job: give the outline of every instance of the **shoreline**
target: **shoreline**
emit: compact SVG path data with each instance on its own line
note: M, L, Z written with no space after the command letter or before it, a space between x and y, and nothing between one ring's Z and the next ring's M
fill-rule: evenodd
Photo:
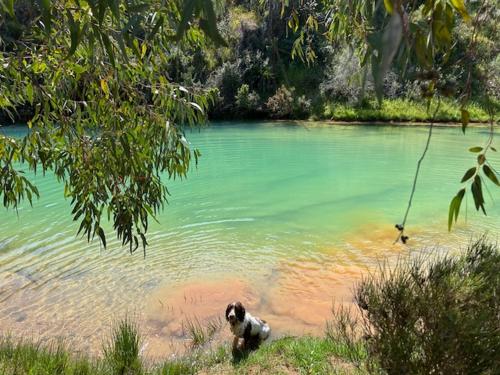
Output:
M406 127L427 126L433 124L434 127L451 127L455 128L462 127L462 122L446 121L434 121L433 123L429 121L417 121L395 120L345 120L311 119L297 120L299 119L251 119L210 119L205 122L210 125L216 124L239 123L243 122L251 124L262 123L260 124L277 123L284 123L300 125L320 125L324 124L328 125L351 126L381 126ZM490 123L486 121L469 121L468 127L480 128L489 127ZM27 127L27 124L20 123L6 124L0 124L0 128L19 127Z
M303 120L289 119L241 119L239 120L211 120L207 121L207 125L221 125L246 123L251 124L270 124L274 123L279 124L286 124L304 126L312 126L310 127L327 125L336 126L367 126L380 127L387 126L404 128L405 127L421 127L430 125L432 122L406 121L393 120L385 121L370 121L360 120L354 121L332 120L325 120L307 119ZM452 128L462 128L462 122L443 121L437 121L433 123L433 127ZM486 128L490 126L490 122L471 121L468 125L469 128Z
M433 123L431 122L407 121L389 120L391 121L366 121L362 120L358 121L326 120L275 120L271 122L291 122L296 123L299 125L315 124L322 123L330 125L351 126L381 126L404 127L419 127L432 125L435 127L450 127L457 128L462 127L462 123L458 122L441 122L437 121ZM482 128L490 126L489 122L469 122L468 127Z

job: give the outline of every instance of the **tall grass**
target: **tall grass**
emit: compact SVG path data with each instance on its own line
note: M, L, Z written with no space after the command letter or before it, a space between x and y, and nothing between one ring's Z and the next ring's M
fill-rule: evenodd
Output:
M360 368L364 365L368 357L367 346L361 338L362 330L362 326L360 316L353 311L351 307L347 307L342 305L332 307L332 319L327 321L325 334L327 339L336 345L336 354L343 358L347 358L355 367Z
M192 348L196 348L201 347L210 342L216 334L220 331L223 326L223 321L220 317L210 320L203 326L197 318L190 318L186 319L183 323L183 327L187 334L190 340Z
M141 341L137 325L127 317L123 320L119 322L112 332L112 337L109 343L104 346L103 350L105 359L110 366L114 374L120 375L131 374L140 374L142 367L140 357L139 358Z
M57 343L52 345L45 345L27 340L16 342L7 337L0 338L0 374L5 375L22 375L26 374L47 375L91 375L104 373L98 364L93 362L87 358L75 358L70 356L66 351L61 343Z

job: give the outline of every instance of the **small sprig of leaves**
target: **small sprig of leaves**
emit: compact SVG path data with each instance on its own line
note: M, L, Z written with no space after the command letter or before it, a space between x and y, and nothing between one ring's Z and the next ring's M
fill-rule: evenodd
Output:
M476 210L481 210L486 216L485 202L483 192L484 179L489 180L498 187L500 187L500 183L498 178L498 174L488 162L485 155L486 151L483 147L477 146L469 149L470 153L477 153L477 165L467 170L461 180L461 183L469 183L469 189L473 199ZM450 203L448 217L448 230L451 230L453 223L456 223L459 213L462 201L467 191L467 187L464 187L454 196ZM496 153L496 148L489 145L489 149Z

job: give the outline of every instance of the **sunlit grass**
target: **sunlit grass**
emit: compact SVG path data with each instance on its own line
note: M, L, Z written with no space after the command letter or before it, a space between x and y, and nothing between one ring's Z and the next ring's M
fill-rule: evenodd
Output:
M106 361L110 366L114 374L127 374L132 373L137 374L141 373L141 361L139 356L141 340L138 329L135 323L130 320L130 318L126 318L119 322L113 330L110 342L104 346L103 350Z
M200 347L206 344L212 340L216 333L220 331L223 326L223 322L221 318L217 318L210 320L205 324L201 324L197 318L188 318L183 322L183 326L190 340L192 347Z
M111 372L104 369L101 363L94 361L87 357L73 357L69 355L66 349L61 343L57 343L50 345L46 345L28 340L15 341L9 337L0 338L0 374L5 375L30 374L43 375L66 374L71 375L111 374Z
M384 99L380 108L376 102L370 102L362 106L356 106L339 103L329 103L325 105L322 117L326 119L344 121L394 121L427 122L431 120L431 114L427 110L427 106L425 102L414 101L403 99ZM437 113L436 117L436 121L443 122L461 122L461 111L459 105L449 100L443 100ZM470 103L467 108L470 114L470 120L476 122L486 122L490 119L488 113L484 107L476 103ZM498 118L498 107L496 104L496 113Z

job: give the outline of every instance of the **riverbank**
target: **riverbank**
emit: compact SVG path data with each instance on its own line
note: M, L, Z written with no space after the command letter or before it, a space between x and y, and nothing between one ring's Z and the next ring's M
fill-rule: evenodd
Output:
M231 112L231 116L216 117L212 118L209 113L209 120L214 122L221 121L300 121L315 122L345 125L369 123L373 125L428 125L432 120L433 111L428 111L426 102L422 101L403 99L384 99L380 106L376 100L367 101L361 105L335 102L320 103L302 118L284 117L278 119L265 112L257 112L252 114L247 112L242 116L240 111L236 109ZM460 107L454 100L443 99L433 121L440 126L461 126L462 116ZM472 102L466 107L469 114L470 125L486 124L491 120L488 110L484 104ZM500 116L500 102L495 101L490 104L494 119L498 120ZM12 124L10 119L0 114L0 126L7 126ZM16 123L25 123L30 119L30 115L25 113Z
M251 353L232 353L229 339L218 345L213 339L221 331L228 331L224 320L203 326L197 321L187 322L185 327L189 338L185 344L188 349L183 355L166 357L156 363L148 362L144 354L146 349L137 325L134 321L127 318L114 325L109 339L103 339L101 356L91 357L86 353L75 356L61 341L43 345L30 340L18 341L0 337L0 373L7 375L22 374L53 375L105 375L266 374L329 374L408 373L412 374L447 373L491 373L498 365L498 350L500 343L497 314L499 307L498 301L500 254L497 244L488 244L484 238L470 244L468 249L456 255L447 254L409 260L392 267L384 266L376 275L370 274L354 287L357 310L353 310L336 305L329 316L322 337L273 337Z
M340 121L349 122L377 122L392 123L396 122L423 123L428 123L433 120L437 123L452 123L461 124L462 118L461 108L455 101L447 100L442 100L439 109L434 116L433 110L428 110L426 102L403 99L384 99L380 107L376 101L369 102L362 106L356 106L339 103L329 103L325 104L323 113L312 118L322 120ZM490 116L486 107L483 104L471 102L466 108L469 113L469 122L486 123L490 120ZM491 106L494 113L493 117L498 118L500 111L500 105L492 102Z
M15 343L5 340L0 343L0 370L2 374L73 375L99 375L132 374L151 375L228 374L293 374L297 373L318 374L336 373L345 374L349 373L368 374L364 362L367 356L365 350L361 347L355 349L326 337L321 338L305 336L303 337L283 337L262 346L258 351L238 360L232 356L229 344L208 350L193 349L184 356L170 359L160 364L134 363L132 367L124 372L121 371L121 366L110 357L92 358L84 356L76 357L69 353L63 345L44 346L27 342Z

